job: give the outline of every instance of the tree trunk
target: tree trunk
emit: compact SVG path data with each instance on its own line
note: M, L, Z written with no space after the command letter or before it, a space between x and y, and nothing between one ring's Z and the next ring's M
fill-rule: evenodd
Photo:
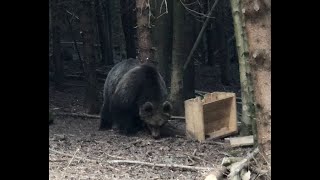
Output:
M221 79L221 83L224 85L230 85L231 81L231 73L230 60L228 57L228 46L226 37L227 35L225 30L224 30L226 26L226 20L225 22L226 17L224 15L225 8L224 5L225 1L220 1L218 4L218 10L219 8L217 19L217 35L220 36L219 40L220 54L221 54L220 58L220 62L221 76L220 74Z
M61 57L61 46L60 42L61 30L61 11L59 7L58 8L60 0L52 0L51 2L52 16L52 42L53 60L55 68L54 78L55 84L57 88L60 88L63 83L64 77L64 71L63 60Z
M136 0L136 6L137 24L137 28L138 48L138 58L141 63L143 63L149 61L154 61L154 53L152 49L151 34L151 30L150 32L151 26L150 21L150 17L149 15L151 10L150 7L149 0Z
M240 8L245 10L244 17L245 15L245 29L248 36L248 44L249 56L248 56L251 67L253 88L254 96L256 107L256 117L257 135L259 147L262 152L271 164L271 0L265 0L251 1L245 0L241 2L242 8Z
M185 69L183 78L184 84L183 82L184 86L183 88L184 90L184 100L192 98L196 97L195 96L195 68L194 61L193 61L189 63L186 70ZM190 50L192 48L191 46ZM192 42L194 42L193 40Z
M172 69L171 80L170 99L173 105L173 115L184 115L184 94L185 96L184 87L184 65L194 42L193 39L193 27L191 23L191 16L186 14L187 12L179 0L173 0L173 35L172 58ZM192 1L184 1L186 4ZM191 64L193 67L193 60L187 67ZM193 79L188 79L191 80Z
M109 1L109 6L108 12L109 10L111 15L110 17L112 25L112 39L113 44L114 58L118 61L122 59L126 59L127 58L126 49L126 44L124 34L124 30L122 26L121 11L121 9L120 0L107 0L105 1Z
M195 43L198 36L204 23L197 21L196 20L190 13L186 12L186 16L185 21L186 21L185 28L185 32L184 36L187 37L185 43L184 47L186 52L185 51L186 56L188 56ZM192 60L188 63L187 67L184 71L183 76L183 82L184 100L192 98L196 97L195 96L195 62L196 61ZM197 46L198 51L202 51L203 47L200 45L203 44L199 42L198 48ZM200 8L193 7L189 5L189 9L190 8L194 9L200 12ZM191 56L194 58L198 58L198 54L195 53ZM202 34L201 41L202 42L203 36ZM184 61L185 63L186 61L187 57ZM196 25L194 24L198 24L198 26Z
M54 72L53 62L52 55L52 43L53 45L52 40L53 40L52 37L52 31L53 27L52 22L52 1L50 1L49 4L49 74L51 74L51 72ZM51 79L50 76L49 79Z
M255 136L255 129L252 125L254 121L255 110L253 104L254 104L252 90L252 82L250 76L250 67L248 63L249 54L248 51L248 44L244 27L244 22L239 0L230 0L231 2L232 13L234 21L234 27L238 56L241 87L242 105L242 126L240 132L241 135L249 135L253 133Z
M80 0L81 6L80 23L82 42L83 40L83 55L84 67L86 75L87 84L86 89L85 100L84 104L88 114L94 114L99 113L98 93L97 89L96 66L96 57L94 49L94 25L93 0Z
M105 19L105 15L103 13L102 9L102 5L101 0L95 0L95 10L97 22L99 36L100 46L101 53L102 59L101 59L104 64L109 65L113 64L113 61L112 54L107 54L110 53L109 48L111 48L112 47L108 47L108 31Z
M110 4L108 0L99 0L101 4L102 8L102 20L104 25L105 31L105 36L107 56L108 59L107 60L106 65L109 65L114 64L113 52L112 27L111 18L111 14L109 10Z
M218 39L219 37L217 31L217 20L215 19L210 19L209 22L206 33L207 47L208 51L207 56L207 64L211 66L215 67L216 63L216 57L215 53L217 50L219 46L218 45ZM213 3L209 3L211 2L209 0L208 3L205 3L205 9L207 9L207 13L209 12L211 7ZM217 16L218 6L215 11L212 13L212 17L216 17Z
M153 16L154 14L155 20L153 21L152 32L152 39L153 45L155 49L154 55L154 59L158 64L158 68L160 73L163 77L167 85L171 81L169 80L170 76L170 68L172 48L172 0L168 1L167 2L167 14L166 11L166 6L164 3L161 7L161 5L163 1L159 0L153 0L151 1L152 11Z
M135 44L136 38L135 40L136 31L134 27L135 27L136 21L136 15L134 11L136 4L134 0L120 0L121 7L122 13L122 25L123 27L126 44L127 59L128 58L136 58L136 42Z
M69 25L70 33L71 34L74 45L74 47L78 55L79 60L80 64L80 68L84 73L84 69L83 65L84 65L80 52L78 45L76 41L76 36L74 31L73 28L71 20L67 17L68 25Z

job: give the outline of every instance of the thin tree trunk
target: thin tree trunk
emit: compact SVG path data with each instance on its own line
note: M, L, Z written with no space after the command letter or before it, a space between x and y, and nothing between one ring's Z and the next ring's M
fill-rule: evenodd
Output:
M253 88L253 93L256 106L256 115L257 137L259 148L270 163L271 163L271 0L263 0L251 1L245 0L241 1L242 9L244 9L246 13L244 14L245 18L245 30L248 36L248 46L249 54L248 56L251 67L252 78Z
M187 37L186 40L184 48L186 49L186 55L190 55L188 54L193 47L200 32L203 25L204 24L200 22L195 19L190 13L186 12L186 17L185 19L186 23L185 27L185 32L184 36ZM184 70L183 77L183 82L184 100L192 98L196 97L195 96L195 62L191 61ZM204 36L202 35L201 35L198 49L200 52L203 48L201 47L201 43ZM190 8L194 9L200 12L200 8L193 7L189 5L189 9ZM193 54L192 57L194 58L198 58L197 54ZM197 22L198 26L195 25Z
M218 3L219 9L217 20L217 31L218 29L217 35L220 36L219 40L220 40L221 54L220 59L221 79L221 83L224 85L230 85L231 81L231 73L230 60L228 57L228 46L226 36L226 31L224 30L226 25L226 20L225 22L226 17L224 15L225 8L224 5L225 1L222 1Z
M253 104L254 104L252 90L252 84L250 76L250 67L248 63L249 56L248 49L248 44L244 28L244 23L241 9L239 0L231 0L232 13L234 21L234 27L237 49L239 63L240 79L241 85L242 107L242 126L240 132L243 135L248 135L253 133L255 136L255 128L251 126L254 121L255 110Z
M148 61L154 61L154 53L152 49L151 34L150 10L151 12L150 5L150 0L136 0L136 7L137 23L137 27L138 47L138 58L141 63L144 63Z
M120 0L121 7L122 11L122 25L123 27L126 44L127 59L128 58L136 58L136 45L135 41L136 29L134 28L136 23L136 15L134 11L136 4L134 0Z
M108 1L109 8L108 11L110 11L110 16L112 31L112 41L113 45L114 57L116 60L126 59L127 58L126 49L126 43L124 34L124 30L122 26L121 9L120 0L106 0L104 1Z
M80 68L84 73L84 69L83 65L84 65L80 52L78 45L76 41L76 38L73 30L72 23L68 17L67 18L67 19L71 35L73 40L74 46L78 55L79 60L80 64Z
M99 37L101 56L101 62L102 62L107 65L111 64L109 62L108 56L109 57L107 53L108 53L107 46L107 32L105 22L103 16L102 9L102 5L100 1L101 0L95 0L95 9L97 24Z
M63 83L64 79L64 71L63 60L61 57L61 46L60 42L61 30L60 25L61 27L61 11L59 7L58 8L60 0L53 0L51 1L52 15L52 44L53 56L53 60L55 68L54 78L55 84L57 88L60 88Z
M215 67L216 63L216 57L215 52L217 51L218 43L217 38L218 40L217 31L216 33L217 27L216 22L214 20L210 20L213 21L208 28L207 33L207 39L208 55L208 59L207 64L211 66Z
M112 29L111 18L110 19L111 14L109 10L109 4L110 4L108 0L99 0L101 4L102 8L101 7L102 13L102 19L105 31L106 50L107 58L107 62L105 62L106 65L110 65L114 64L113 51Z
M208 62L207 60L207 65L215 67L216 63L216 57L215 52L217 51L218 47L218 41L217 41L219 37L216 31L217 29L217 23L216 18L214 19L209 19L209 21L206 33L206 40L208 52L207 55ZM205 9L207 9L207 11L206 13L210 11L210 7L211 7L213 3L209 3L211 2L208 0L206 4L205 2ZM216 10L212 12L212 17L216 17L217 15L217 8Z
M49 4L49 77L50 75L49 79L51 79L51 72L54 72L54 68L52 54L52 43L53 45L52 40L53 40L52 37L53 24L52 21L52 1L50 1Z
M206 18L205 22L204 22L202 27L193 46L190 52L184 65L184 69L186 69L189 62L191 61L193 54L201 41L203 35L208 24L210 18ZM209 17L211 16L216 6L219 1L220 0L216 0L212 7L211 8L208 14L206 15Z
M84 65L86 76L87 84L85 98L85 107L88 114L95 114L99 112L98 93L97 89L96 66L96 57L94 49L94 25L93 0L81 0L81 9L80 22L81 34L83 42L83 57Z
M187 58L194 42L193 29L191 17L190 15L187 15L187 12L179 0L173 0L173 35L172 58L172 67L171 82L170 95L170 99L173 105L173 115L184 115L184 94L185 96L184 87L184 66ZM192 1L183 1L187 4ZM189 68L188 64L186 67ZM192 66L194 62L190 65Z
M163 3L163 1L161 0L152 0L151 7L152 5L152 11L156 19L154 20L152 30L152 41L155 47L154 58L155 61L158 62L158 67L159 71L167 84L169 83L170 75L170 67L172 48L172 0L167 0L167 4ZM166 7L168 11L166 12Z
M183 80L184 82L184 88L183 86L184 92L184 100L187 99L194 98L195 96L195 67L194 62L190 62L187 67L187 68L184 72ZM192 48L191 46L190 50ZM194 42L193 40L192 42Z

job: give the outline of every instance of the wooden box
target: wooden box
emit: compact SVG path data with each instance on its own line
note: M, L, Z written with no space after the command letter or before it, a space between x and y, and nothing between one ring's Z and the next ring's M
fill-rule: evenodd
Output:
M184 102L185 108L186 128L186 132L187 136L199 140L197 141L202 141L208 138L212 139L225 137L234 133L237 133L237 116L236 101L236 97L235 93L221 92L214 92L212 93L205 94L203 100L199 97L187 100Z

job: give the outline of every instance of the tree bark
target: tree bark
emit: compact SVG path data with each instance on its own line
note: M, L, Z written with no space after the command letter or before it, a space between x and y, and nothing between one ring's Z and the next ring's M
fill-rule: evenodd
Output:
M194 62L190 62L187 67L187 68L184 73L183 79L184 83L183 82L184 86L183 88L184 90L184 100L192 98L196 97L195 96L195 67Z
M256 108L256 115L257 137L259 148L270 163L271 163L271 0L261 0L253 1L245 0L241 2L243 11L245 11L244 15L245 17L245 29L248 36L249 52L249 56L248 56L251 67L253 87L253 92Z
M200 40L202 43L203 35L200 35L200 37L198 37L201 32L201 30L203 23L198 22L196 20L191 14L187 12L186 15L186 26L189 27L185 29L185 37L189 37L186 40L185 46L186 50L186 55L189 56L189 52L191 51L193 47L196 43L197 38L198 38L202 39ZM189 62L186 68L183 73L183 82L184 88L183 86L184 92L184 100L192 98L196 97L195 96L195 61L193 60ZM200 41L198 45L197 49L202 50ZM193 53L192 58L198 58L197 54ZM196 8L191 6L191 8L200 11L200 8ZM198 23L199 27L197 28L194 24Z
M51 1L52 19L52 42L53 60L55 68L54 78L55 84L57 88L60 88L63 83L64 77L64 71L63 60L61 57L61 46L60 42L61 30L61 14L62 14L60 9L59 6L60 1L58 0L53 0Z
M49 79L51 79L51 75L50 75L53 71L54 73L54 67L52 53L53 55L52 46L53 44L52 39L53 41L52 36L53 25L52 21L53 17L52 19L52 1L50 1L49 4Z
M191 61L193 54L198 46L200 41L201 41L202 38L201 38L204 32L205 32L205 28L207 27L209 20L209 19L210 18L206 18L205 22L204 22L202 27L193 46L188 56L185 64L184 65L184 69L186 69L189 62ZM209 17L212 15L213 11L214 10L216 6L219 1L220 0L216 0L212 7L211 8L208 14L206 15Z
M111 16L109 16L111 21L112 33L112 41L113 45L114 59L116 59L118 61L122 59L126 59L127 58L126 49L126 43L124 34L124 30L122 25L121 10L120 0L105 0L108 5L109 5L107 11L109 11Z
M76 39L75 32L74 32L71 20L67 17L68 25L69 25L70 33L71 34L74 45L74 47L78 55L78 56L80 63L80 68L84 73L84 69L83 65L84 65L80 52L78 45L76 41Z
M81 35L83 42L83 56L84 68L86 75L87 84L84 104L88 114L95 114L99 112L98 93L97 89L96 66L96 57L94 49L94 39L95 41L94 34L95 36L94 29L94 19L92 19L94 16L93 10L94 6L93 0L80 0L81 5L80 24L81 31Z
M137 53L136 52L136 42L135 44L136 38L135 39L136 32L135 25L137 20L136 19L136 15L134 10L136 6L136 4L134 0L120 0L121 7L122 13L122 25L123 27L126 44L127 59L128 58L136 58Z
M113 47L112 30L111 13L109 9L110 7L110 2L107 0L99 0L101 4L102 16L102 20L104 25L105 31L106 44L106 48L108 59L108 61L104 63L106 63L106 65L110 65L114 64L114 60L113 51L114 53Z
M220 74L221 79L221 83L224 85L230 85L231 81L231 73L230 60L228 57L228 47L226 35L227 35L225 30L224 30L226 26L226 22L225 20L226 18L224 14L225 9L224 5L225 1L222 1L218 3L219 9L217 19L217 35L221 37L219 39L220 54L221 54L220 58L220 62L221 76Z
M170 99L173 105L173 115L184 115L184 94L185 96L184 87L185 89L184 83L185 79L184 78L184 66L187 58L192 47L194 42L194 38L192 22L192 17L189 13L187 16L187 12L179 0L173 0L173 35L172 58L172 67L171 82L170 95ZM192 1L183 1L187 4ZM193 60L189 65L193 66ZM193 81L190 78L189 81Z
M153 46L155 49L154 55L154 59L158 64L158 68L160 73L163 77L167 85L170 81L170 68L172 48L172 0L167 0L167 14L166 11L166 7L165 2L164 4L162 0L153 0L151 1L152 11L153 16L154 14L155 20L153 21L152 32L152 38Z
M248 49L248 44L246 34L244 27L244 23L243 16L241 12L240 1L238 0L231 0L232 13L234 21L234 27L237 49L239 63L240 81L241 85L242 107L242 126L240 132L241 135L249 135L253 133L255 136L255 129L252 125L255 114L254 104L252 90L252 83L250 75L250 66L248 63L249 56Z
M151 33L150 14L151 9L150 8L150 0L136 0L136 4L137 26L138 49L138 58L141 63L149 62L154 61L154 53L152 49Z
M102 4L101 0L95 0L95 10L97 22L99 37L101 54L102 58L101 60L104 64L108 65L112 65L113 64L113 60L112 49L109 43L108 44L109 38L109 34L110 29L106 29L109 27L105 24L109 22L105 20L106 18L104 13L102 9Z
M218 39L219 37L217 32L217 23L216 18L214 19L209 19L209 21L206 33L206 40L208 52L207 55L208 62L207 60L207 65L215 67L216 63L216 57L215 53L217 50L219 46L218 45ZM204 4L207 5L205 6L208 12L210 11L210 7L211 7L213 3L209 3L211 2L209 0L208 3ZM217 8L216 10L212 12L212 17L216 17L217 15Z

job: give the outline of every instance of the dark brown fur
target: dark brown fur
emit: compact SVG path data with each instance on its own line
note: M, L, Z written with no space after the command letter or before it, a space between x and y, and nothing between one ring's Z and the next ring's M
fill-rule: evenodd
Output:
M159 128L170 118L171 104L166 101L167 97L167 91L165 83L155 67L148 64L140 64L136 59L129 59L121 62L114 67L109 73L104 86L104 101L101 113L101 118L100 129L109 129L113 126L119 128L120 131L126 134L132 134L136 132L146 125L149 129L154 137L159 136Z

